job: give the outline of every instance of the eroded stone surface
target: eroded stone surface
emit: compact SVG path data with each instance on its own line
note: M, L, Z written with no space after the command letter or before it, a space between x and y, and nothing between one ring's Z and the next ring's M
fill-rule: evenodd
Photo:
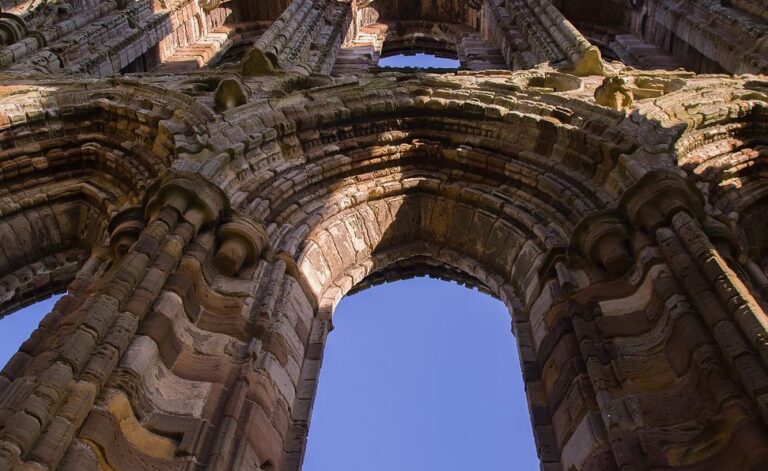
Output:
M711 72L765 74L767 17L758 0L731 1L499 0L90 1L50 2L2 0L0 39L0 315L64 289L69 290L0 373L0 469L208 469L299 470L326 340L336 304L345 294L387 281L426 274L473 286L502 300L510 308L542 470L765 469L768 465L768 236L768 187L762 167L768 145L768 78L762 75L696 75ZM459 59L459 71L382 70L378 58L403 51L435 53Z

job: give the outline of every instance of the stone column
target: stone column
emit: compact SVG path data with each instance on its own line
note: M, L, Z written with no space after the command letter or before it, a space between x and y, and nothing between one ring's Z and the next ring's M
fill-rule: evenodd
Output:
M574 230L573 247L595 267L592 284L570 297L569 317L588 373L612 454L599 459L598 446L584 462L601 469L639 470L673 466L711 467L741 459L746 469L757 469L767 461L765 399L768 385L764 339L768 331L764 313L727 261L732 256L719 239L714 242L704 229L710 227L701 196L696 187L674 173L652 171L625 192L619 208L587 216ZM566 446L563 452L563 463L573 463Z
M506 63L510 70L518 70L535 67L538 61L530 46L518 29L511 14L501 3L494 1L486 1L483 6L482 12L483 16L483 33L485 38L494 42L504 58Z
M243 59L242 66L244 75L257 75L280 69L306 74L317 73L329 74L353 17L351 3L338 0L295 0L283 13L259 38Z
M744 284L729 267L704 233L699 222L686 212L682 211L672 216L671 226L657 228L655 232L656 238L676 277L683 287L716 341L728 368L737 378L755 404L764 422L768 423L768 343L768 319Z
M644 469L646 460L641 451L635 431L637 423L627 412L623 397L615 397L615 391L622 389L622 377L609 339L605 336L601 327L604 313L599 304L588 298L570 299L569 319L582 356L593 392L597 412L591 422L598 444L602 438L609 444L609 453L599 449L590 460L590 469ZM620 218L613 211L605 211L588 216L580 222L574 232L573 244L594 264L606 272L610 281L626 275L634 263L628 229ZM605 433L605 437L600 436L599 432Z
M611 377L610 356L596 322L597 312L581 299L574 299L575 281L567 264L565 247L548 250L541 267L542 294L528 313L520 307L514 309L513 326L519 349L533 427L542 470L553 471L578 467L585 470L598 469L607 471L617 469L613 449L613 430L606 427L610 422L605 420L606 403L611 401L606 389L615 382ZM533 311L546 311L544 318L558 320L552 323L548 335L542 340L536 341L537 336L530 324L538 322L539 315L530 318Z
M504 37L514 37L514 33L506 31L512 23L525 36L531 49L540 60L567 67L576 75L603 75L605 71L599 49L592 44L547 0L508 0L503 7L494 0L486 0L484 8L492 10L504 8L505 12L498 11L492 16L498 24L496 28L502 31ZM511 39L505 39L502 43L509 43Z
M768 44L762 24L768 17L768 8L763 0L732 0L728 2L697 2L693 1L673 2L658 0L644 0L641 7L633 12L631 23L633 33L647 42L670 52L684 68L702 73L719 73L725 71L734 74L765 74L768 70Z
M144 212L119 215L113 224L110 253L96 252L71 287L73 295L63 298L41 325L49 328L45 349L33 356L20 351L4 370L4 375L13 381L3 386L0 396L0 469L13 469L25 463L37 462L53 470L63 463L66 469L95 469L98 465L92 437L72 443L87 419L92 418L96 402L110 402L104 395L104 388L166 282L174 273L184 251L205 226L215 221L227 204L222 192L195 175L177 174L168 176L157 184L147 200Z
M694 364L700 378L699 394L711 403L708 415L697 417L704 428L684 445L667 447L663 458L672 466L717 463L717 452L740 456L746 469L759 469L768 459L765 443L768 405L768 318L734 268L738 268L728 249L712 239L705 229L716 224L704 210L703 199L693 184L672 172L650 172L623 196L622 208L627 218L640 233L647 234L658 247L671 276L658 277L657 290L669 303L674 299L673 317L678 335L666 341L667 356L675 368L683 369L676 351L686 351L683 357ZM682 424L691 420L684 414L692 412L684 407L678 409L680 417L675 420ZM668 420L672 422L675 411L670 409Z

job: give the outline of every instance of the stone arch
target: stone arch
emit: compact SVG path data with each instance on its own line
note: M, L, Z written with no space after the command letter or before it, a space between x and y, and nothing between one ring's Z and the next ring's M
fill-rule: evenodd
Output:
M141 326L130 370L116 373L123 389L134 388L144 354L185 381L207 382L208 393L197 398L195 407L215 402L217 388L227 388L239 405L215 427L234 432L211 461L297 469L300 464L325 336L332 326L327 318L335 302L349 289L407 274L434 274L469 283L496 293L512 308L540 457L545 465L612 470L634 462L678 466L739 460L747 467L763 461L767 451L728 437L763 437L765 427L748 413L760 386L718 374L734 352L744 352L734 367L743 378L761 373L759 334L750 314L736 316L714 288L703 297L700 287L712 285L711 271L698 272L695 264L709 243L698 224L708 221L697 189L678 177L672 150L681 130L674 126L647 131L658 122L569 99L581 82L542 97L529 75L506 73L438 78L403 75L357 83L317 77L289 78L270 89L271 97L224 111L209 129L211 139L185 144L175 168L194 170L225 192L234 211L263 225L269 243L262 263L252 266L250 230L228 231L236 240L230 248L222 241L230 214L200 229L166 286L162 298L170 304L150 308L143 293L135 305L151 311ZM156 431L164 438L183 429L183 461L208 456L204 450L185 448L218 415L206 406L206 415ZM515 248L490 258L465 236L481 226L499 229L501 245ZM84 435L115 453L136 437L114 445L100 430L115 412L95 412ZM713 315L738 318L721 324L749 336L713 337L706 322ZM216 335L209 356L199 354L201 330ZM253 354L253 368L237 373L238 360ZM665 412L650 413L661 404L675 409L673 424ZM167 421L164 411L147 409L145 417ZM151 230L137 251L151 250ZM355 242L373 246L358 258ZM696 339L678 336L680 329L697 333ZM387 219L377 218L376 207L384 207ZM729 268L718 264L725 277L731 283ZM247 258L252 268L238 269ZM641 409L643 423L632 418ZM154 398L156 388L141 394Z
M451 150L441 162L447 165L456 162L482 169L502 180L512 176L522 178L538 166L578 194L593 195L588 206L594 210L608 207L624 189L632 184L634 177L618 165L621 158L638 150L635 125L618 113L599 107L583 110L589 117L574 119L576 111L567 97L553 96L551 101L534 103L530 99L538 94L512 82L524 73L502 73L496 76L456 77L456 84L435 78L379 79L362 87L354 83L344 83L293 94L271 102L269 109L262 104L246 105L224 115L227 120L236 124L253 140L246 158L232 157L230 166L245 169L237 178L214 168L210 176L228 191L237 192L234 198L239 209L265 221L283 223L285 219L278 216L292 196L328 174L339 181L366 165L383 166L433 152L442 146ZM299 165L305 165L309 178L301 178L295 183L286 181L298 178ZM284 159L276 162L268 157L275 145ZM251 177L245 164L269 171ZM437 160L418 160L428 166ZM535 184L535 179L528 178L527 185Z
M329 319L340 298L371 276L380 274L398 264L401 269L417 263L418 268L434 270L434 274L454 275L461 273L476 286L481 287L508 305L512 305L514 289L509 280L510 269L504 270L503 262L513 260L524 244L517 241L505 252L505 247L491 248L483 246L489 238L493 242L523 236L497 215L474 209L468 204L433 195L394 196L367 202L328 217L305 239L298 266L319 299L318 316ZM430 216L434 213L448 213L448 221L436 221ZM463 213L461 223L452 220L454 211ZM477 235L476 245L468 248L470 234ZM486 223L489 225L479 234L471 230ZM538 255L539 251L528 246L531 255ZM490 260L493 255L499 258L497 264ZM457 233L456 228L464 228L466 233ZM515 272L526 270L512 267Z
M739 455L747 467L763 461L765 448L745 449L743 441L729 439L731 433L763 437L764 426L743 414L755 392L719 374L707 388L695 387L708 372L691 361L704 347L712 364L720 366L727 342L710 334L698 313L724 309L715 298L692 298L696 310L678 311L669 300L694 295L694 286L685 276L674 250L702 250L700 223L708 221L698 189L679 177L673 150L681 130L676 126L661 129L645 110L629 115L571 102L558 91L533 106L534 85L512 73L446 81L431 77L381 79L362 85L341 82L291 93L268 103L246 105L222 116L251 139L243 152L234 151L207 175L229 193L235 208L265 223L272 249L295 282L275 296L305 296L310 307L279 300L265 312L291 312L277 323L262 315L258 322L265 348L280 377L296 376L296 388L287 388L281 408L292 411L282 452L267 452L290 470L300 465L316 381L333 306L346 292L381 278L396 279L399 271L453 277L487 289L511 304L540 457L546 465L609 470L643 460L655 466L724 462ZM465 236L482 227L504 227L500 245L510 249L490 257L470 245ZM642 425L625 415L663 402L679 408L678 395L691 405L670 424L663 413L649 415ZM705 433L680 434L692 421L721 429L710 448ZM700 343L687 343L676 335L683 324L701 333ZM737 328L757 333L750 319ZM734 399L734 407L722 408L726 397ZM750 352L749 362L760 361Z
M3 228L2 268L0 274L0 314L4 315L50 294L64 290L94 250L106 242L108 224L115 214L139 203L147 187L160 175L168 171L177 155L177 146L186 146L194 128L209 119L209 112L183 96L125 82L90 86L83 84L53 82L46 86L8 85L14 89L13 99L4 101L0 110L0 153L3 163L0 173L0 224Z
M349 89L335 96L309 90L300 102L286 98L290 105L259 116L276 130L275 142L287 158L266 172L237 183L233 199L241 211L264 221L274 250L296 259L297 278L303 280L317 312L309 336L323 337L335 304L348 292L377 278L395 279L403 273L436 275L472 284L502 299L512 312L529 388L529 395L542 459L547 463L557 463L577 424L560 437L553 436L549 407L560 408L563 397L542 402L542 364L531 343L533 329L529 315L555 268L563 260L578 222L591 213L618 205L618 191L632 184L631 177L617 170L621 154L634 151L638 145L616 128L619 116L595 107L593 119L571 124L565 99L531 109L522 94L504 102L494 81L468 83L461 89L433 79L421 79L399 84L379 84L373 91ZM318 349L308 347L299 376L302 387L294 402L290 437L283 460L291 470L298 467L306 434L311 394L319 365L312 357ZM289 345L303 334L272 331L266 332L266 345Z
M370 203L410 200L412 195L434 197L464 207L483 211L489 222L502 221L523 240L538 240L541 252L566 247L578 222L593 212L618 206L617 193L632 184L632 175L620 173L617 164L622 152L635 152L637 145L628 136L607 127L613 116L604 116L604 110L595 109L594 121L582 123L582 128L568 124L569 110L557 106L526 109L527 103L495 101L492 83L480 83L478 97L460 106L458 101L467 99L467 93L440 87L444 84L427 80L364 95L366 105L361 107L362 97L350 91L351 100L339 99L335 106L344 113L329 116L326 97L316 97L260 117L266 122L282 121L276 128L280 147L289 158L285 164L241 183L234 198L242 211L264 221L271 229L274 249L301 257L316 225ZM541 145L541 140L548 140L557 135L555 145ZM323 291L322 283L313 285L315 296ZM482 259L482 253L472 253L475 258Z
M633 1L628 35L614 35L623 65L603 62L599 50L547 0L302 0L126 2L72 2L9 1L19 18L0 17L0 69L0 287L0 315L72 280L69 291L0 374L0 468L33 467L92 470L106 462L115 468L180 469L298 469L332 305L344 292L386 279L428 273L466 282L497 294L511 306L540 454L545 469L765 469L768 462L768 282L761 266L763 236L751 226L764 218L765 81L761 78L636 71L626 65L750 72L766 71L763 1L703 2ZM499 51L504 61L441 75L376 71L383 29L361 30L361 25L404 20L466 25ZM187 74L231 40L253 45L239 64ZM203 7L209 34L186 47L194 14ZM113 71L148 71L170 52L175 55L161 68L125 79L96 79ZM582 0L559 5L617 5L619 0ZM473 38L459 46L490 56Z

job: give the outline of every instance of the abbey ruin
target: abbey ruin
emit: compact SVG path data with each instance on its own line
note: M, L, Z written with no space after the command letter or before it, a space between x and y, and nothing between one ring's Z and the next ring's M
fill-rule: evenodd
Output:
M350 291L412 275L438 276L478 288L503 301L510 310L542 470L768 470L768 62L768 1L759 0L0 0L0 317L61 291L67 292L1 372L0 379L0 470L300 470L324 347L335 305ZM418 51L458 59L459 70L383 69L379 58Z

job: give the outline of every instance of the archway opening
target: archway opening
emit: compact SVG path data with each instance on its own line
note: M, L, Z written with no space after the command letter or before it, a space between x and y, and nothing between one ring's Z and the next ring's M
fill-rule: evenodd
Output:
M413 279L378 286L344 298L334 311L334 330L328 338L316 397L303 471L333 470L340 471L364 469L370 471L396 469L404 471L431 469L535 469L539 467L516 347L507 307L499 301L476 290L428 278Z
M459 69L460 63L456 58L442 57L427 53L416 53L414 54L397 54L386 57L382 57L379 61L378 66L384 68L425 68L448 69Z
M62 295L58 294L45 299L38 301L23 308L0 319L0 369L4 367L19 348L30 336L37 327L45 315L51 312L55 304Z

